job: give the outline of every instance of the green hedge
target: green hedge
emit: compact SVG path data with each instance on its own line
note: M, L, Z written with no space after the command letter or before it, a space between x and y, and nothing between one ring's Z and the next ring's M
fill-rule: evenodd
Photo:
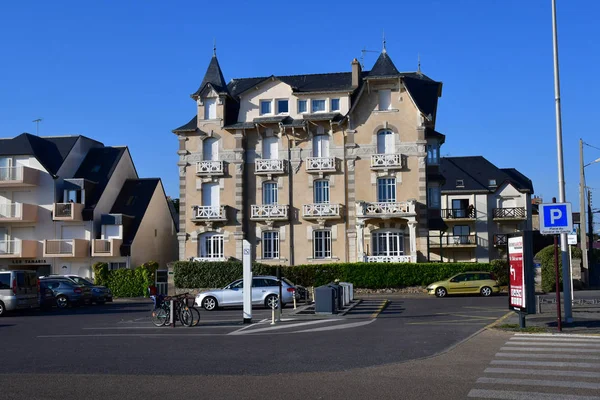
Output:
M538 252L534 257L540 261L542 270L541 272L542 278L542 290L545 292L555 292L556 288L555 284L556 280L555 278L556 274L554 264L554 245L549 245ZM558 250L559 278L559 285L561 291L562 289L562 258L559 246ZM581 259L582 255L581 249L571 246L572 257L575 258Z
M492 264L482 263L341 263L300 265L291 267L282 267L282 274L293 282L305 286L319 286L330 282L336 279L353 283L355 287L375 289L384 288L397 288L411 286L425 286L433 282L445 279L457 273L467 271L492 271L501 276L506 277L508 273L506 262L499 262ZM176 288L217 288L222 287L233 281L242 277L242 263L237 261L217 262L195 262L181 261L174 263L174 280ZM256 263L253 266L253 275L275 275L277 267Z
M137 297L142 296L147 297L148 293L147 288L155 284L155 273L158 268L158 263L151 261L133 269L128 269L108 270L108 265L105 263L97 263L93 265L95 280L96 285L103 285L109 287L115 297Z

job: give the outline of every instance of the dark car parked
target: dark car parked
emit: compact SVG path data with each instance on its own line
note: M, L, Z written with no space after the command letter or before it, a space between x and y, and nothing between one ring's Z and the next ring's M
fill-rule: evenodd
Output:
M67 308L70 304L75 306L91 302L91 289L88 287L76 284L71 280L64 278L46 278L40 278L40 287L43 283L44 287L52 291L56 306L62 309Z
M46 309L53 308L51 307L56 306L56 299L52 290L47 287L47 281L40 280L39 285L39 304L41 308Z

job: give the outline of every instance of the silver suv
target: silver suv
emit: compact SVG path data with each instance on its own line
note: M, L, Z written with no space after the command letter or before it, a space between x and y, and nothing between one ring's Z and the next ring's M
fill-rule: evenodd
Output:
M0 316L4 315L7 311L11 311L16 309L33 308L39 307L38 290L38 279L35 271L21 270L8 271L4 270L0 270Z

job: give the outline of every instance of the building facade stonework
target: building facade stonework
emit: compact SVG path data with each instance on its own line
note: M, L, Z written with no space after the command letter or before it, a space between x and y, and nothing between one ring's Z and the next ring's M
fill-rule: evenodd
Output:
M438 99L443 86L420 72L399 72L384 49L370 71L363 71L357 60L352 61L350 72L234 79L226 84L216 54L212 58L200 88L190 96L196 103L196 117L174 131L179 140L180 210L179 258L215 261L241 257L243 239L253 244L255 260L265 263L288 265L330 262L420 262L430 259L429 232L443 225L440 212L442 176L439 172L439 150L445 139L435 128Z

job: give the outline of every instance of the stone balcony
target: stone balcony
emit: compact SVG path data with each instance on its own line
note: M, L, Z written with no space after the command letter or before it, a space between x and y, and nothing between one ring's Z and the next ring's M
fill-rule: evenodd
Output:
M284 174L286 171L285 165L286 166L285 160L275 159L255 159L255 174L259 175L263 175Z
M411 263L417 261L411 256L406 255L388 256L382 256L364 256L364 262L373 263Z
M371 155L371 169L375 170L379 170L402 169L406 167L406 163L405 158L402 154L392 153L388 154L386 153L384 154L375 154Z
M191 218L193 222L222 222L227 221L226 210L226 206L221 205L219 206L193 206L192 216Z
M416 217L416 201L412 200L408 201L400 202L359 202L357 205L357 217L368 218L380 218L384 219L400 217L400 218L409 217Z
M341 213L342 207L340 204L318 203L312 204L304 204L302 210L302 215L304 219L308 220L333 219L337 219L341 218Z
M224 162L217 160L209 160L207 161L200 161L196 163L196 176L220 176L224 175Z
M289 205L272 204L270 205L251 205L251 220L260 221L289 220Z
M322 176L324 172L325 173L337 172L337 165L335 157L307 157L305 164L306 172L318 174Z

